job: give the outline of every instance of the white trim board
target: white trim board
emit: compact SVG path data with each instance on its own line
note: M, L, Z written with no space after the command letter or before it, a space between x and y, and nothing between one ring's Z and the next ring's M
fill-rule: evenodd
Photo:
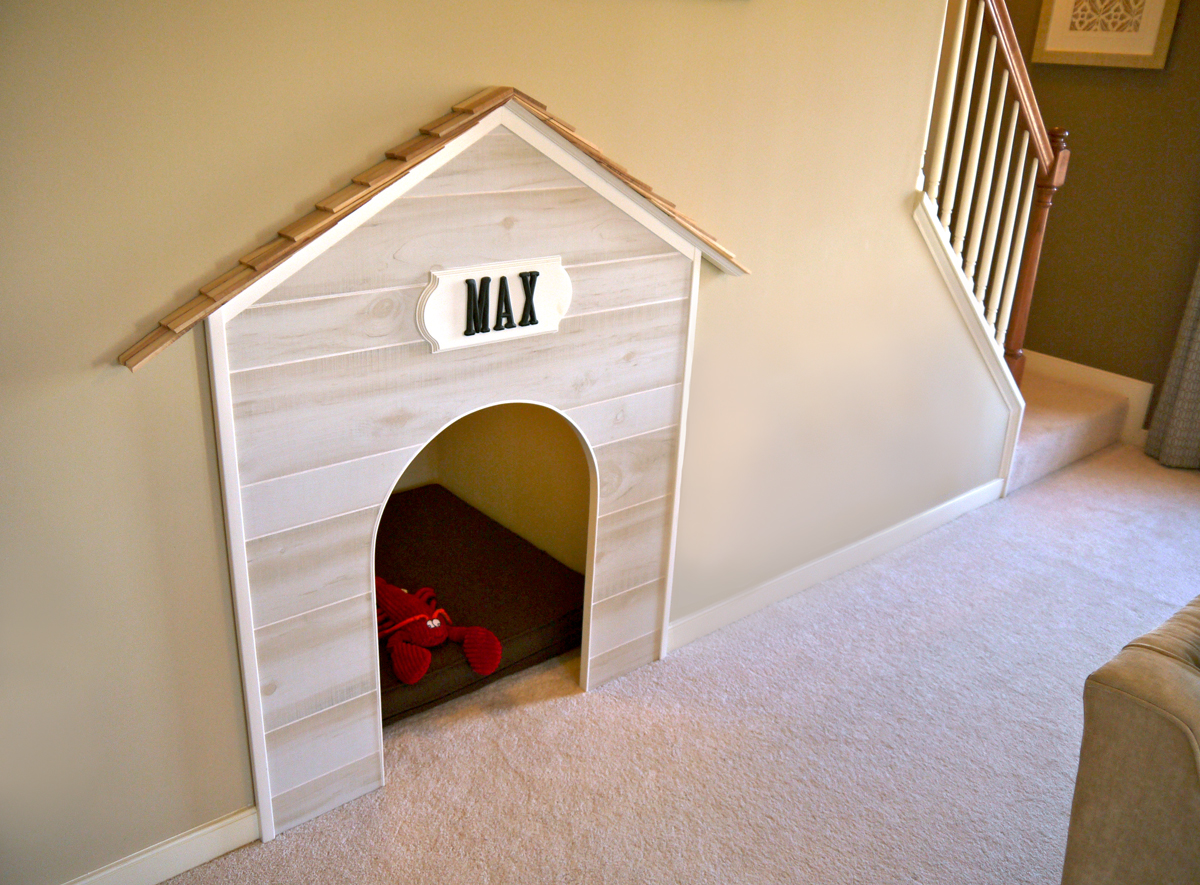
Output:
M218 310L206 320L205 329L208 347L210 385L217 443L217 456L223 501L236 632L243 685L244 702L256 804L262 811L256 820L260 837L273 838L275 829L267 763L266 736L263 724L262 699L255 644L253 614L250 602L248 565L245 558L246 536L234 427L234 414L228 358L225 324Z
M254 841L259 838L259 824L257 810L251 805L154 845L69 882L64 885L155 885Z
M764 608L892 550L970 511L1000 498L1006 481L998 478L870 536L700 611L670 623L668 627L667 646L672 651Z
M998 474L1004 482L1002 497L1006 493L1017 441L1025 409L1025 401L1005 362L1002 350L989 332L982 306L972 293L972 288L948 239L948 234L938 218L936 205L926 193L918 191L914 218L984 363L1010 412Z
M1027 374L1034 374L1054 380L1086 387L1127 397L1130 403L1126 419L1121 431L1121 442L1143 448L1149 432L1144 428L1153 391L1153 384L1125 376L1029 350L1025 350Z

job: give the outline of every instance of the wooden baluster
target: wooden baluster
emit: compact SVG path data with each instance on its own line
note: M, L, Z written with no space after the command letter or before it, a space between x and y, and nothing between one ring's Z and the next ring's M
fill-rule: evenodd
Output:
M1001 76L987 154L980 177L981 187L974 210L964 271L968 278L974 279L976 264L982 240L982 230L992 189L992 177L995 166L1009 75L1006 69ZM1005 143L1005 152L996 191L996 202L991 215L997 214L996 209L1003 197L1002 182L1006 180L1016 115L1016 107ZM982 301L981 285L986 288L986 268L976 283L977 298ZM994 231L990 231L989 241L994 239Z
M1025 193L1020 196L1021 215L1016 222L1016 233L1009 229L1009 245L1013 245L1013 255L1006 261L1002 261L998 277L1007 277L996 281L995 292L1002 293L1000 297L1000 318L991 326L996 335L996 344L1004 346L1004 336L1008 331L1008 322L1013 314L1013 296L1016 290L1016 282L1020 278L1021 261L1025 256L1025 234L1030 224L1030 208L1033 204L1033 189L1038 184L1038 157L1031 157ZM1019 188L1013 187L1013 209L1015 209Z
M997 198L989 224L989 236L981 276L982 287L977 291L980 301L984 300L992 268L997 232L1000 231L1000 252L988 301L987 319L994 332L999 303L1008 267L1009 255L1014 236L1014 224L1019 203L1022 199L1022 185L1029 140L1029 134L1027 130L1022 133L1021 142L1017 152L1016 167L1011 189L1007 194L1007 206L1003 228L997 227L1001 209L1001 200ZM1006 154L1003 173L1006 178L1010 167L1010 154L1012 145L1010 139L1009 150ZM1015 125L1018 120L1015 107L1010 128L1010 136L1015 134ZM1036 157L1032 163L1036 168ZM1030 172L1031 182L1034 173Z
M957 16L945 72L945 78L939 105L937 122L934 131L934 139L929 177L926 183L926 191L935 204L938 197L946 150L957 82L957 78L967 14L970 0L961 0Z
M963 177L963 187L958 215L954 226L953 246L958 255L962 257L967 229L972 216L974 194L977 183L978 169L984 134L987 123L987 113L992 87L992 79L997 41L995 36L991 37L980 88L978 101L974 111L975 118L967 162Z
M1016 382L1020 384L1025 362L1023 345L1048 215L1056 191L1064 182L1070 155L1066 145L1067 131L1063 129L1052 129L1049 134L1054 156L1051 166L1041 171L1036 183L1036 197L1030 219L1031 223L1025 243L1021 267L1012 306L1012 320L1005 338L1005 358Z
M941 204L940 220L944 228L949 229L950 221L957 189L967 125L970 117L970 109L972 94L974 90L974 80L985 12L985 0L979 0L972 39L964 72L953 142L950 151L950 164L947 176L945 197Z

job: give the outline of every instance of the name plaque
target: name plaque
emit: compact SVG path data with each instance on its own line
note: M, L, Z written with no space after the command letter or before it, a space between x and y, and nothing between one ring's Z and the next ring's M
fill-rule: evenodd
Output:
M431 281L417 301L417 328L435 352L556 332L570 305L572 294L571 282L559 256L494 263L481 266L430 271Z

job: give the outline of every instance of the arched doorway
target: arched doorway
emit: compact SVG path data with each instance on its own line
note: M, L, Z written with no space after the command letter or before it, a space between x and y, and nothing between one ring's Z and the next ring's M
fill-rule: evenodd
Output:
M375 575L391 584L414 591L431 586L441 607L457 626L483 626L499 637L503 651L497 671L485 677L472 671L461 647L450 641L431 649L429 669L415 684L407 685L395 676L387 647L380 642L381 713L385 723L418 712L580 646L586 627L586 588L592 555L596 502L596 470L590 446L570 421L553 408L525 401L493 405L461 416L438 432L409 463L379 515L373 551Z

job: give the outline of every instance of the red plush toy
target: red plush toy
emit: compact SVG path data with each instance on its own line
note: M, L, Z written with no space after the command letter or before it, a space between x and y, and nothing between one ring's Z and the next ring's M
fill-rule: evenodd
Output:
M493 632L481 627L459 627L452 624L444 609L439 608L432 589L427 587L411 593L376 577L376 591L378 634L380 638L388 637L388 648L395 675L406 684L413 685L427 673L432 657L430 648L440 645L448 639L462 645L469 665L478 675L487 676L495 671L501 659L501 644Z

